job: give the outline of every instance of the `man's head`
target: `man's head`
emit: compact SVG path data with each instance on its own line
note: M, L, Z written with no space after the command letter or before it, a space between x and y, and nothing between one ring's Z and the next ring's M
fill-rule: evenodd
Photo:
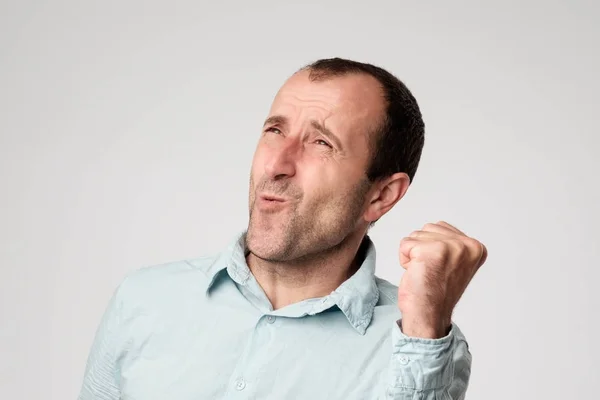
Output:
M416 100L402 82L386 71L372 65L337 58L318 61L303 68L288 79L276 95L261 133L252 164L249 201L250 217L246 241L251 252L265 260L287 262L313 256L338 247L351 236L364 236L369 226L390 210L406 191L416 172L424 142L424 126Z

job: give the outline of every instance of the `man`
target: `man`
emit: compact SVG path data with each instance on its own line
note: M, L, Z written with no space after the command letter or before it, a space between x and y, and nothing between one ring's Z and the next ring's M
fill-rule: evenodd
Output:
M370 226L390 210L404 195L414 177L424 142L424 126L418 106L410 91L393 75L375 66L337 58L317 61L294 74L277 93L259 139L251 169L249 200L249 226L219 255L140 269L129 275L117 289L100 325L87 364L80 399L181 399L464 399L472 361L465 337L451 319L452 311L477 269L484 263L488 252L483 245L446 222L430 223L400 241L399 264L406 270L398 287L375 276L375 249L367 233Z

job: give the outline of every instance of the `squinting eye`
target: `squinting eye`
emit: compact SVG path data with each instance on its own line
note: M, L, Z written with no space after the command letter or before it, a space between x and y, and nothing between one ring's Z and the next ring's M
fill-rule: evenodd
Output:
M265 130L268 132L272 132L276 134L281 134L282 132L277 128L272 127Z
M324 141L319 139L319 140L316 141L317 144L324 145L331 148L332 146L328 143Z

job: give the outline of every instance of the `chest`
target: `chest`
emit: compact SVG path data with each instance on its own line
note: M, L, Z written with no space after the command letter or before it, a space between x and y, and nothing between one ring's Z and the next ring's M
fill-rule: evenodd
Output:
M298 318L275 317L253 313L228 315L226 309L217 314L208 315L204 318L187 318L183 316L163 316L164 321L138 321L136 332L146 331L130 340L127 353L121 360L121 378L122 400L176 399L180 400L205 399L360 399L374 397L386 375L391 349L389 332L385 329L371 328L366 335L360 335L352 328L341 311Z

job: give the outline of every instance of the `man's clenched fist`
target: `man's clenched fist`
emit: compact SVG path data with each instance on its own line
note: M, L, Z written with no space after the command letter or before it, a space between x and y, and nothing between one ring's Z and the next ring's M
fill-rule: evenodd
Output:
M401 241L399 250L400 264L406 270L401 280L398 291L398 305L402 314L402 332L408 336L426 338L440 338L447 334L451 325L452 311L476 272L487 258L487 248L477 240L470 237L446 222L427 223L421 230L415 231Z

